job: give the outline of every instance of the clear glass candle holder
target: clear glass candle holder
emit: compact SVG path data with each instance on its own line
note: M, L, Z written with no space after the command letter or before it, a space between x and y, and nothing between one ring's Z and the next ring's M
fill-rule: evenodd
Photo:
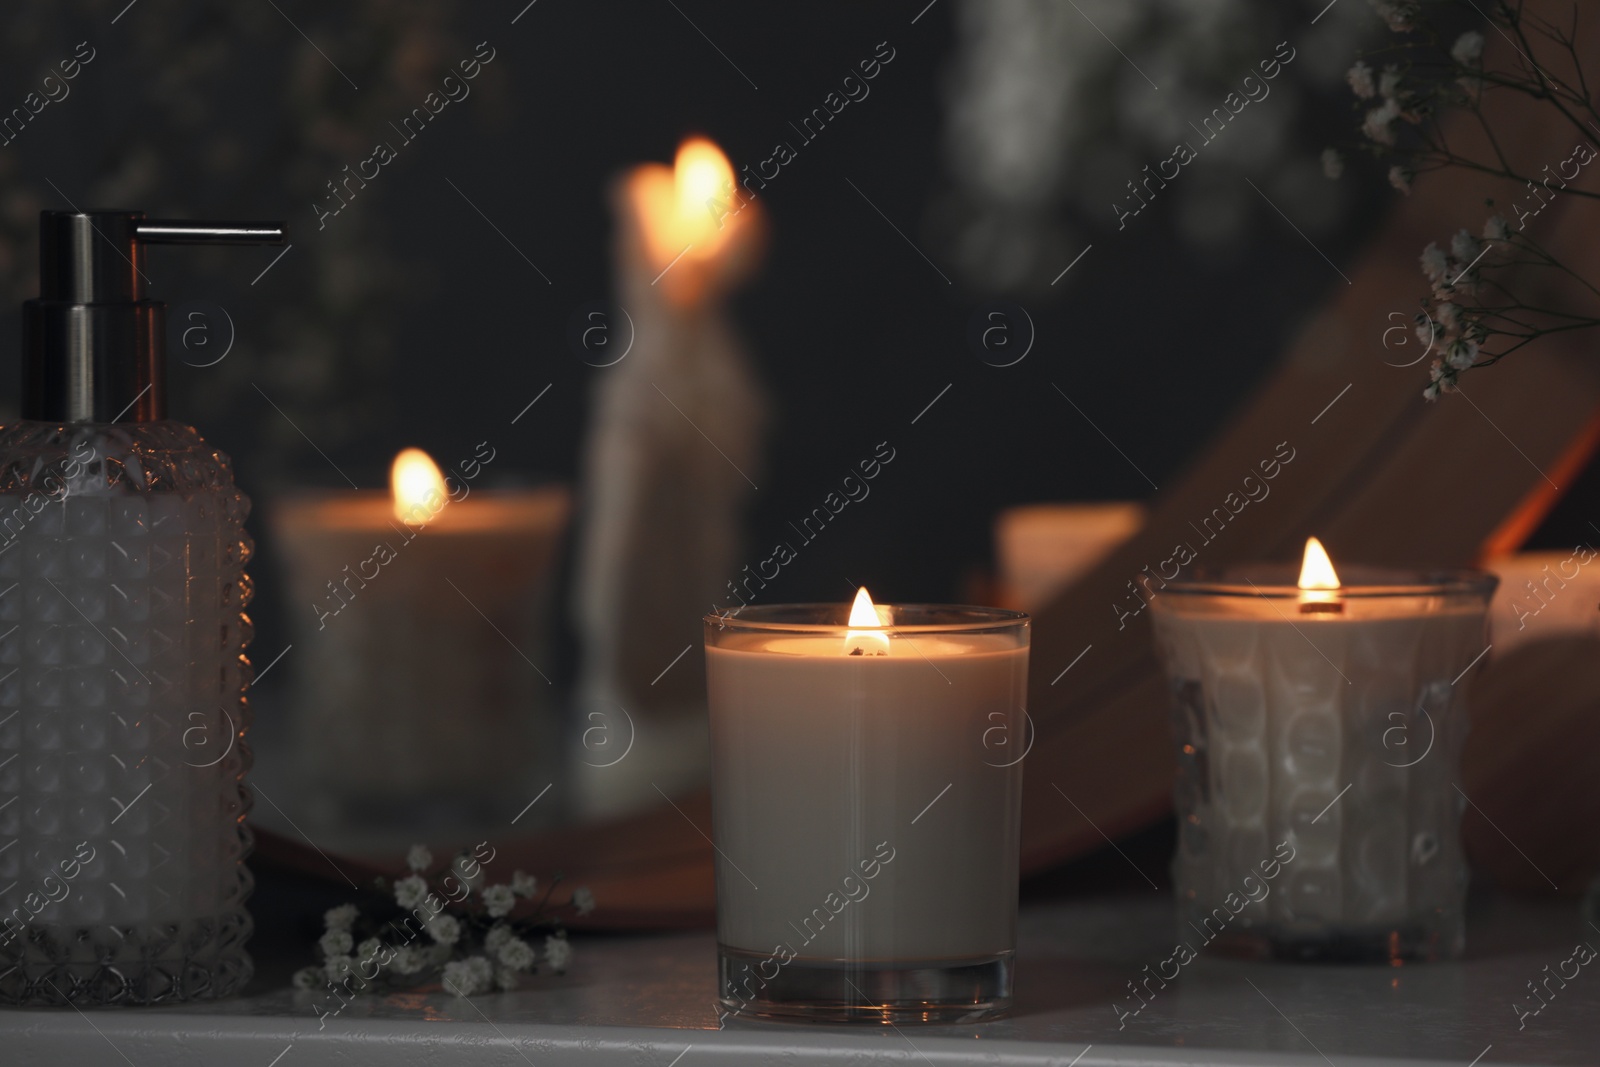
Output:
M977 1020L1004 1014L1012 1003L1022 764L1030 738L1025 716L1029 617L997 609L911 605L893 607L887 626L851 629L842 604L755 607L705 618L713 767L712 792L717 878L720 1001L727 1015L886 1023Z
M1187 946L1267 958L1392 962L1454 958L1464 948L1465 867L1459 827L1466 800L1458 788L1460 752L1468 729L1465 685L1487 650L1487 612L1496 579L1476 572L1409 573L1340 568L1345 585L1336 591L1298 589L1292 573L1265 568L1231 573L1225 581L1169 581L1151 600L1156 638L1170 685L1179 770L1175 796L1180 836L1174 864L1180 935Z

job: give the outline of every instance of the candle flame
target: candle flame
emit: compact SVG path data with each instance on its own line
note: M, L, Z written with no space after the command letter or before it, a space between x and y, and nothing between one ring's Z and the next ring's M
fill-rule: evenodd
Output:
M734 184L735 172L726 156L714 142L702 137L691 137L680 144L672 170L656 164L642 169L637 191L641 201L641 222L650 258L659 270L681 258L705 261L718 255L732 231L730 216L738 207Z
M1316 537L1310 537L1306 542L1298 585L1303 590L1328 590L1340 588L1341 584L1329 556L1321 542Z
M696 137L685 140L680 147L675 158L674 175L677 197L677 211L680 217L698 222L703 218L711 219L713 213L708 210L708 201L727 198L731 195L734 172L729 161L717 145L705 138Z
M1306 543L1298 585L1302 591L1300 595L1300 608L1302 612L1336 612L1342 607L1337 592L1341 584L1325 548L1317 538L1311 536Z
M853 602L848 621L849 630L845 641L845 654L850 655L887 655L889 650L889 637L880 629L892 624L891 608L875 606L865 587L860 587ZM869 627L873 629L861 630L857 627Z
M435 517L448 501L448 492L445 480L438 467L427 453L417 448L406 448L397 455L391 467L391 488L394 512L397 518L408 525L424 525Z

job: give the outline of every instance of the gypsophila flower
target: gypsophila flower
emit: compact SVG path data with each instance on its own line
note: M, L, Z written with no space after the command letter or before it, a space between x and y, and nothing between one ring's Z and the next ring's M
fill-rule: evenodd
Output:
M1430 388L1433 395L1428 399L1436 399L1441 392L1450 393L1456 391L1459 371L1440 360L1435 360L1430 367L1430 374L1433 384Z
M487 990L491 985L493 978L493 963L485 956L473 956L466 961L469 972L473 975L475 984L481 989Z
M508 924L498 923L491 928L485 937L484 943L487 950L492 954L497 954L500 947L515 936L515 932Z
M1377 91L1373 77L1373 69L1363 62L1358 60L1346 73L1346 79L1355 95L1361 99L1371 99L1376 95Z
M1447 254L1431 241L1422 254L1421 260L1422 269L1430 281L1437 282L1444 276L1448 269L1449 263Z
M1398 100L1401 96L1400 92L1401 72L1398 66L1390 64L1385 66L1378 83L1378 93L1387 100L1391 99Z
M485 887L482 891L482 897L487 912L491 917L499 918L509 914L515 905L516 898L510 885L499 884Z
M1451 50L1451 57L1460 65L1466 67L1475 67L1480 65L1485 43L1484 35L1476 31L1469 31L1461 34L1457 39Z
M319 941L319 947L326 957L331 957L348 955L352 950L354 942L351 934L345 930L333 930L324 934Z
M1388 173L1389 184L1404 194L1409 195L1411 191L1411 186L1414 175L1410 170L1398 165L1391 167Z
M1510 237L1509 225L1504 217L1499 215L1495 215L1486 220L1482 235L1485 240L1492 241L1507 241Z
M391 969L402 975L409 975L417 973L426 965L426 960L422 952L416 947L408 945L396 950L390 965Z
M428 891L426 882L420 877L416 875L412 875L397 881L394 886L394 894L397 904L403 909L411 910L422 902Z
M587 887L579 887L573 891L572 902L579 915L587 915L595 909L595 901L592 893Z
M1430 348L1437 336L1437 324L1424 312L1418 312L1414 320L1416 324L1414 332L1418 342Z
M472 961L464 960L445 963L442 981L445 989L461 997L470 997L482 991L477 984L475 969L471 965Z
M564 936L548 936L545 943L545 958L547 963L554 972L561 973L569 966L572 958L572 952L570 944Z
M1324 175L1331 180L1337 180L1342 176L1345 164L1343 156L1338 150L1330 147L1324 150L1321 157L1321 162Z
M356 940L355 929L382 926L387 908L369 916L351 903L324 912L325 930L318 942L320 965L300 969L291 976L296 990L337 987L345 994L363 994L376 988L403 989L444 978L461 996L516 988L519 974L538 970L537 937L557 938L547 950L562 968L572 959L558 911L530 905L523 919L509 918L521 900L535 897L540 882L530 874L516 870L507 883L488 885L482 864L469 852L462 852L441 868L421 845L411 848L406 861L412 872L398 879L373 878L372 884L379 893L392 893L399 907L412 913L386 925L400 935L392 940L386 931ZM428 875L456 874L481 897L482 907L457 889L445 900ZM588 914L595 906L592 892L580 886L566 903L580 914Z
M1466 229L1462 229L1451 238L1451 255L1465 264L1470 264L1476 260L1482 250L1480 243Z
M1372 0L1372 4L1392 32L1408 32L1415 29L1420 12L1419 6L1410 0Z
M534 964L536 957L534 949L525 941L519 938L511 938L498 948L496 956L500 963L515 970L526 970Z
M1368 111L1362 129L1363 134L1376 143L1388 146L1395 144L1395 135L1392 124L1400 117L1400 108L1394 99L1386 99L1379 107Z
M1449 344L1445 350L1445 362L1452 368L1456 370L1463 370L1469 368L1477 359L1479 347L1475 342L1462 338L1458 338Z
M425 925L426 930L435 942L442 945L453 945L459 940L461 933L461 924L455 917L445 914L440 914L430 919Z

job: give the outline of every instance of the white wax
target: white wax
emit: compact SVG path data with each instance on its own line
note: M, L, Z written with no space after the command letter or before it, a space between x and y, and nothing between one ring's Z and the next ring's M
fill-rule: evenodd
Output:
M1431 597L1344 598L1342 614L1301 614L1296 601L1169 595L1155 600L1155 631L1178 695L1180 740L1195 772L1180 779L1181 836L1176 868L1180 888L1202 913L1241 889L1240 881L1287 840L1296 852L1264 906L1273 922L1397 923L1434 903L1460 907L1459 797L1452 786L1467 725L1462 685L1452 685L1486 646L1484 608L1469 602Z
M1027 648L1002 635L891 635L888 656L845 656L845 629L836 636L740 636L707 651L713 751L713 795L717 867L719 940L727 947L766 954L785 944L801 959L895 961L985 958L1014 948Z

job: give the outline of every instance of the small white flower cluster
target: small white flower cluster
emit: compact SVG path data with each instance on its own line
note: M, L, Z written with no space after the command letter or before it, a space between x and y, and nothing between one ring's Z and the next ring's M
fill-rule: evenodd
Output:
M1481 344L1487 339L1487 330L1479 318L1459 303L1459 296L1474 296L1478 287L1478 265L1486 251L1485 241L1489 246L1509 240L1509 228L1504 217L1496 215L1486 220L1481 241L1464 229L1452 236L1448 253L1432 242L1424 250L1420 258L1422 270L1432 286L1433 313L1418 312L1416 331L1419 342L1430 348L1437 345L1441 354L1430 366L1431 381L1424 393L1425 399L1432 400L1456 389L1460 373L1477 363Z
M482 920L469 911L459 916L445 912L426 874L435 865L432 853L420 844L407 852L406 865L411 873L393 881L392 892L395 904L423 921L401 944L387 944L375 936L356 944L354 929L361 916L354 904L341 905L324 913L325 931L318 943L324 966L302 968L294 977L295 988L305 990L341 984L354 993L365 990L387 972L408 977L441 968L443 986L463 998L487 991L516 989L520 975L534 970L540 956L523 934L551 924L536 915L519 930L509 918L520 900L533 899L540 888L537 878L516 870L508 883L486 885L482 866L465 853L450 864L441 885L451 901L464 904L475 889L483 907L481 914L492 920L477 952L473 952L474 929L483 930ZM562 973L571 965L572 947L559 927L544 941L544 960L553 972ZM574 890L569 905L579 915L588 915L595 907L593 893L581 887ZM427 932L426 943L411 943L419 932Z
M493 978L493 966L487 958L482 956L476 956L463 960L453 961L445 964L442 981L445 988L460 997L469 997L488 990Z
M1380 148L1394 148L1397 138L1396 123L1402 121L1419 125L1433 106L1431 101L1435 93L1426 90L1421 94L1405 84L1401 65L1388 63L1380 72L1359 59L1344 75L1352 93L1361 101L1379 101L1366 112L1360 133ZM1455 82L1468 97L1476 96L1482 85L1481 67L1485 38L1475 30L1459 35L1449 55L1461 72ZM1374 0L1374 4L1393 30L1405 32L1415 29L1419 9L1415 3L1385 3ZM1389 169L1388 181L1396 190L1409 195L1415 172L1402 164ZM1323 171L1328 178L1337 179L1343 171L1343 159L1332 148L1323 154Z
M1362 128L1362 134L1375 143L1384 146L1393 146L1396 140L1395 123L1401 119L1416 125L1421 119L1420 111L1411 106L1414 102L1413 94L1402 85L1402 72L1397 65L1389 64L1374 78L1375 70L1359 59L1347 72L1346 79L1353 93L1361 100L1382 99L1378 106L1367 111Z
M580 916L589 914L595 907L595 902L591 891L584 887L580 887L574 890L572 897L572 903Z
M1412 0L1371 0L1372 5L1392 32L1410 32L1416 28L1420 15L1420 5Z
M361 992L380 979L386 971L401 975L411 975L443 962L451 954L448 945L439 940L432 946L390 946L375 937L355 943L353 929L361 914L354 904L343 904L327 911L324 916L324 932L318 943L324 962L322 966L301 968L293 977L294 988L304 990L341 987L350 992Z
M1469 31L1461 34L1457 39L1451 50L1451 57L1459 66L1473 68L1481 66L1485 40L1484 35L1477 31Z
M1456 79L1457 85L1469 100L1479 97L1484 82L1481 70L1485 39L1482 33L1475 31L1466 31L1458 37L1450 52L1451 58L1463 72Z

